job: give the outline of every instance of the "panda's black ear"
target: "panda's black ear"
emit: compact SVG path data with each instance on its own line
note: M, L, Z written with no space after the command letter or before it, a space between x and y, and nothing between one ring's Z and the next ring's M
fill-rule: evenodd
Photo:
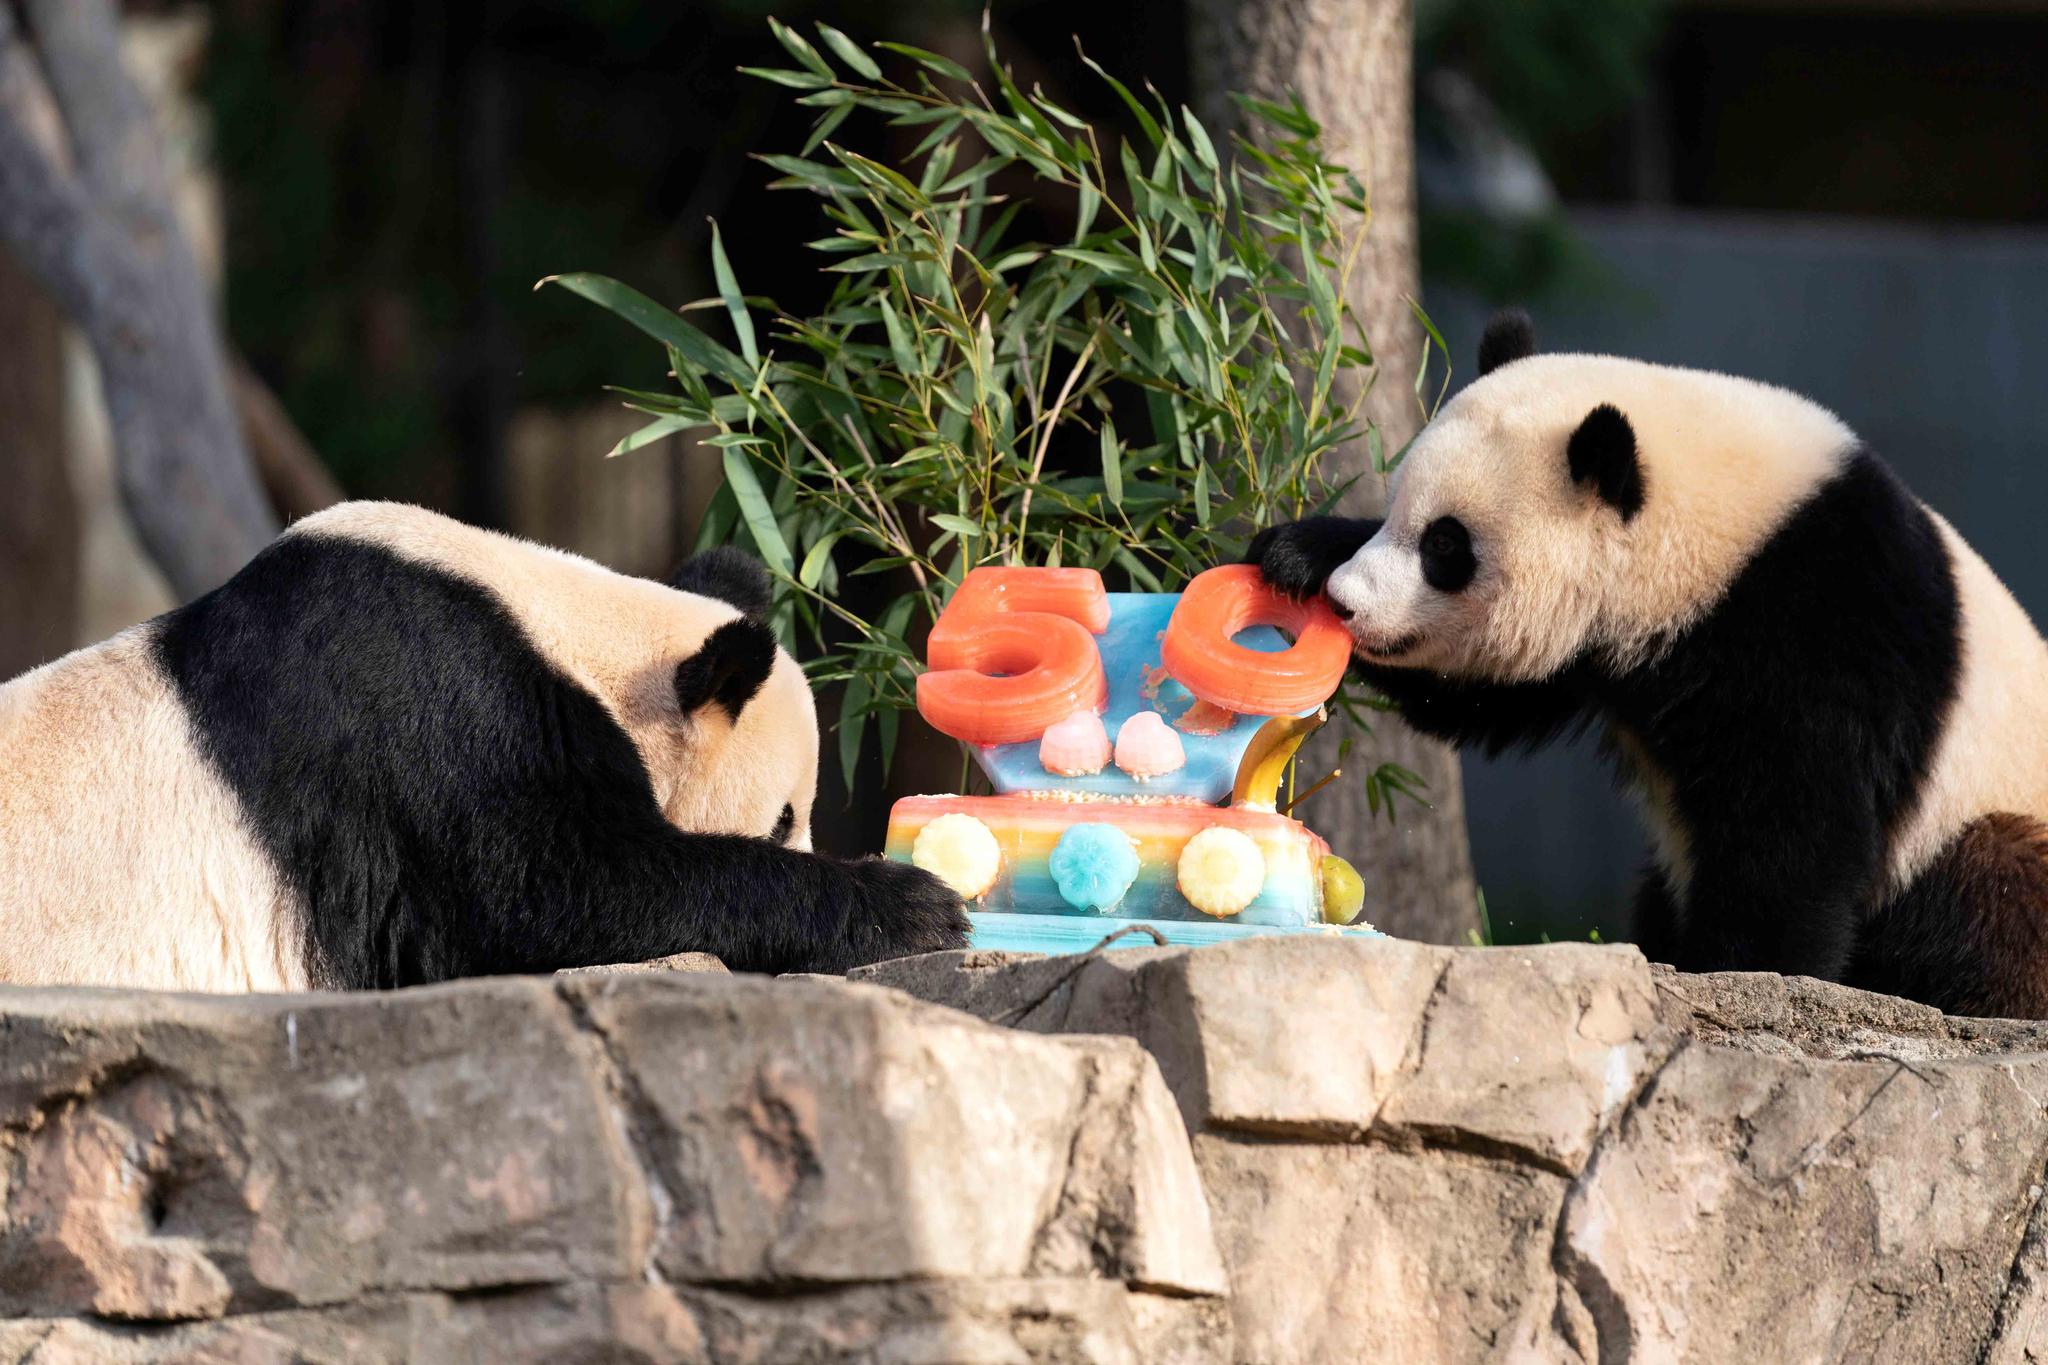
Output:
M751 617L766 617L772 598L772 585L766 570L759 560L736 547L720 546L702 552L683 562L670 575L667 585L680 590L728 602Z
M1625 523L1639 512L1644 502L1644 484L1635 435L1625 415L1611 404L1601 404L1589 413L1568 441L1568 456L1571 476L1575 483L1591 486L1603 500L1617 510Z
M1517 307L1498 311L1486 325L1478 350L1478 374L1483 377L1503 365L1536 354L1536 343L1533 322L1527 312Z
M746 705L761 690L774 666L777 646L773 634L765 624L751 617L742 617L725 622L713 630L696 653L678 663L673 676L678 705L687 716L708 705L717 705L735 722Z

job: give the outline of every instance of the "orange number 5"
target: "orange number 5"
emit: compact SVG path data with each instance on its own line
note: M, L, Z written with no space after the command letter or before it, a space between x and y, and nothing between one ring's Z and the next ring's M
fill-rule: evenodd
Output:
M1295 714L1320 705L1337 689L1350 658L1352 641L1341 623L1321 598L1297 603L1264 584L1255 565L1227 565L1206 571L1190 582L1172 616L1162 644L1162 663L1170 674L1201 700L1234 713L1273 716ZM1294 636L1294 644L1277 654L1252 650L1233 642L1234 634L1254 624L1281 627Z
M1101 710L1107 699L1106 675L1094 639L1109 626L1109 603L1099 572L1088 568L986 567L971 570L933 627L927 644L928 671L916 680L919 712L939 731L968 743L993 744L1031 740L1075 710Z

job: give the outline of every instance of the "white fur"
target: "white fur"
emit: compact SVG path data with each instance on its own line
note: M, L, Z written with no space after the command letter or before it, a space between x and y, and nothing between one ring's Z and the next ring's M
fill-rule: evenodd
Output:
M2009 811L2048 821L2048 648L2023 610L1980 557L1937 515L1936 521L1951 556L1960 601L1963 645L1958 691L1916 807L1894 837L1889 868L1895 887L1903 887L1938 855L1953 835L1980 816Z
M250 840L232 792L196 757L185 711L149 657L151 627L143 626L53 662L0 688L0 751L8 776L0 786L0 982L216 991L308 989L293 901Z
M308 989L298 906L250 835L233 794L198 756L186 711L150 655L154 625L144 625L0 686L0 953L0 981L225 991ZM798 665L780 651L768 682L735 724L717 708L685 718L674 701L673 670L715 627L739 615L731 605L605 570L587 560L399 505L355 503L325 511L287 532L372 542L485 587L503 601L550 662L595 695L621 723L641 753L665 816L683 830L767 835L787 802L796 813L791 845L807 849L819 743L813 700Z

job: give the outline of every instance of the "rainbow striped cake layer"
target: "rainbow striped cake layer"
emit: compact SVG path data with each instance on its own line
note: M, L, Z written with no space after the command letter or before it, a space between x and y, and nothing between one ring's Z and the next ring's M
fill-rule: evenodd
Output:
M1047 864L1063 833L1084 823L1113 825L1131 838L1140 864L1137 878L1120 902L1099 912L1101 916L1266 926L1304 926L1320 923L1322 914L1321 861L1329 846L1296 820L1268 811L1210 805L1194 798L1097 796L1065 792L1027 792L998 796L919 796L900 799L892 809L885 850L888 857L910 863L917 838L927 824L944 815L969 815L987 827L1001 853L1001 873L972 908L986 912L1093 917L1097 912L1076 910L1062 895ZM1220 920L1200 912L1179 892L1177 871L1183 849L1196 834L1219 826L1249 836L1263 857L1266 877L1256 897L1238 913Z

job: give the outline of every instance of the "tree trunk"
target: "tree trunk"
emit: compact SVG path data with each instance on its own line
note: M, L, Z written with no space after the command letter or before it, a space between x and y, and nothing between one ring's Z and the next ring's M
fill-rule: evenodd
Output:
M1379 368L1365 405L1389 453L1399 450L1416 431L1422 414L1412 386L1426 343L1407 302L1419 292L1413 188L1412 32L1409 0L1190 0L1191 64L1204 118L1215 128L1237 123L1227 92L1238 91L1282 102L1294 91L1321 125L1329 158L1354 169L1367 189L1371 226L1350 284L1349 305L1372 346ZM1437 942L1462 942L1479 926L1459 768L1453 752L1384 714L1354 746L1349 772L1302 810L1311 824L1357 865L1367 884L1367 916L1384 932ZM1423 777L1430 810L1402 801L1397 824L1368 812L1363 777L1380 762L1400 763ZM1334 481L1363 471L1343 509L1353 516L1383 513L1385 490L1371 469L1363 441L1334 453L1324 466ZM1306 746L1300 771L1310 781L1336 766L1337 725Z
M0 413L6 414L5 451L0 456L0 682L56 657L77 645L80 563L78 513L66 463L64 328L60 313L27 276L0 255Z
M178 594L188 598L225 580L274 534L276 526L257 483L230 395L223 346L213 308L174 212L156 128L145 101L123 66L118 17L108 0L23 0L30 26L22 30L8 5L0 3L0 241L85 335L98 359L124 502L146 547ZM39 133L53 109L61 119L68 166Z

